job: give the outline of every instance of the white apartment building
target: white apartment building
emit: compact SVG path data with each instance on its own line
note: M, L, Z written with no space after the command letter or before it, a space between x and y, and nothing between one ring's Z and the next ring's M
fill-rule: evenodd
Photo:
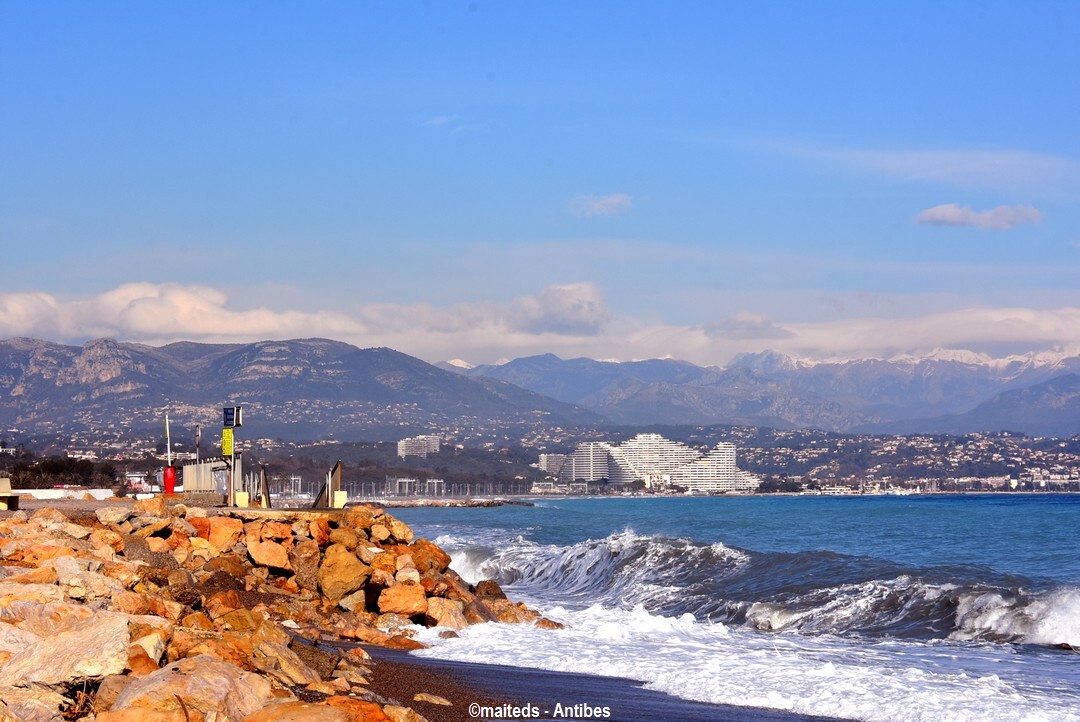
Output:
M735 444L720 442L711 450L700 458L676 470L671 476L671 483L686 488L691 492L714 493L721 493L739 491L753 491L760 485L761 479L751 474L739 470L737 466Z
M567 458L566 454L540 454L539 459L538 468L544 472L554 476L558 475Z
M606 479L615 484L642 482L649 488L681 487L695 493L723 493L755 490L761 482L760 478L737 469L736 448L732 443L721 442L705 455L684 444L669 440L657 434L640 434L620 445L592 442L580 444L566 460L559 475L559 482L566 484L576 481L592 481Z
M610 480L617 483L630 483L636 481L645 481L646 487L665 486L670 480L671 474L681 467L699 458L699 452L684 444L666 439L657 433L640 434L621 444L610 447L612 462Z
M587 482L610 478L609 469L610 446L602 442L587 442L578 445L574 452L567 457L560 470L559 481L565 483L570 483L580 480Z
M397 453L400 458L404 458L408 456L417 456L426 458L428 454L439 453L441 442L441 438L436 435L418 435L420 436L411 437L400 440L397 445Z

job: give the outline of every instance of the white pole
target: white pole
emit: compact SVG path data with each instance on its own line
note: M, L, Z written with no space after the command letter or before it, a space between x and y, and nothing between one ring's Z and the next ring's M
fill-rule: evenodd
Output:
M167 447L167 466L172 467L171 443L170 432L169 417L167 412L165 415L165 424Z

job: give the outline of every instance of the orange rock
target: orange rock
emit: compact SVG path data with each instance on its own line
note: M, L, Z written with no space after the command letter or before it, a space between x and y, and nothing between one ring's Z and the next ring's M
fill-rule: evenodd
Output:
M243 524L243 535L245 544L248 544L258 542L262 540L262 536L263 522L259 521L250 521Z
M329 522L324 518L319 518L309 522L309 532L313 539L318 543L320 547L324 546L329 543L330 533Z
M413 561L421 573L433 570L437 572L444 572L450 565L450 556L433 542L423 539L419 539L408 545L409 552L413 557Z
M142 646L134 644L130 646L127 666L132 677L143 677L157 670L161 667L150 657Z
M191 549L192 545L189 537L185 534L175 529L174 529L171 535L166 540L166 541L170 549L174 550L181 549Z
M413 541L414 534L410 527L403 522L389 515L385 515L383 522L387 527L392 537L401 542L408 543Z
M149 613L150 608L145 599L140 595L134 592L126 590L113 595L109 606L110 610L135 615L144 615Z
M278 578L273 582L272 586L283 590L293 594L296 594L300 592L300 588L296 580L296 576L285 578Z
M173 600L167 599L151 594L144 594L143 597L146 602L151 614L166 618L172 621L179 621L185 610L184 605Z
M292 525L288 523L279 521L268 521L263 524L261 535L262 540L270 539L277 540L289 539L292 535Z
M210 526L210 519L207 517L193 517L186 520L195 528L200 538L207 539L209 538Z
M248 552L254 563L260 566L277 568L291 571L292 569L288 553L282 545L275 541L260 541L252 542L249 537L247 544Z
M168 516L166 501L164 497L160 496L156 496L145 499L138 500L134 503L133 510L134 514L140 514L161 517Z
M243 530L243 522L239 519L221 516L210 517L208 541L217 549L223 551L229 549L239 540Z
M390 722L390 718L384 713L381 706L376 703L343 696L334 696L326 699L323 704L347 711L349 722Z
M187 649L183 656L187 658L195 657L204 654L245 669L250 669L254 653L254 648L246 637L235 634L226 634L219 637L204 639Z
M272 703L253 713L244 718L241 722L350 722L350 717L346 711L338 708L299 701L283 701Z
M397 563L396 556L393 552L385 551L376 555L371 564L372 569L377 569L389 572L391 575L397 572Z
M320 588L325 596L335 601L363 586L371 572L371 568L361 562L355 555L340 544L333 544L327 548L321 565L318 571L318 580Z
M41 563L47 560L65 556L75 556L75 550L69 547L55 545L41 544L35 544L23 550L22 560L35 566L40 566Z
M244 607L235 590L224 590L213 594L204 601L203 608L212 619L216 619L228 613Z
M406 636L392 636L381 646L408 651L423 649L427 648L427 645Z
M55 567L42 567L8 577L1 580L6 583L39 584L52 585L57 583L58 577Z
M296 575L296 584L300 587L313 591L318 591L318 569L321 556L318 543L314 540L306 540L296 544L289 551L290 564Z
M123 551L125 545L122 536L113 530L107 529L95 529L91 533L87 540L96 548L109 547L118 553Z
M353 551L356 547L359 540L355 531L347 527L340 527L330 532L329 541L336 544L341 544L346 547L349 551Z
M258 626L260 622L251 611L245 608L241 608L232 611L220 617L219 622L234 631L246 631L253 630Z
M428 608L426 614L427 621L433 626L440 626L455 630L463 629L469 624L464 615L464 604L459 601L433 597L428 600Z
M167 553L173 550L172 549L165 538L151 536L146 539L147 545L151 552L160 553Z
M368 530L375 523L376 515L371 507L364 506L358 506L356 507L351 507L347 510L342 518L342 524L354 530Z
M415 584L401 584L384 589L381 593L378 600L378 605L380 613L394 613L409 617L426 613L428 609L427 597L422 587Z
M95 722L204 722L205 718L198 710L190 711L190 715L180 709L162 710L156 710L144 708L137 708L133 709L112 710L97 714L95 718Z
M201 612L194 612L183 617L181 621L181 626L187 628L214 631L215 627L213 623L205 613Z
M250 566L245 560L236 554L228 553L219 556L207 561L202 568L206 571L223 571L236 578L243 579L251 570Z

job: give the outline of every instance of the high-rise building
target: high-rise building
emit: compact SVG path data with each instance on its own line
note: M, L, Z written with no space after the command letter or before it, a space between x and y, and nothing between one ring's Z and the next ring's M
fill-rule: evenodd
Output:
M704 456L677 469L670 478L672 484L686 488L691 491L710 493L737 491L752 491L761 483L761 479L738 469L736 461L736 448L734 444L721 442Z
M642 480L647 487L660 487L666 484L672 472L684 465L700 457L700 453L687 445L666 439L657 433L640 434L621 444L610 447L612 461L610 480L616 483L629 483Z
M538 466L540 470L553 476L558 476L561 469L567 458L566 454L540 454Z
M597 481L603 479L609 479L609 445L601 442L587 442L578 445L573 453L567 457L561 468L559 476L560 482L569 483L577 481Z
M411 437L400 440L397 445L397 452L399 457L404 458L408 456L417 456L425 458L431 453L438 453L440 449L441 439L438 435L418 435L420 436Z
M661 489L676 486L693 492L718 493L755 490L761 482L759 478L738 469L736 459L736 448L733 444L722 442L705 454L684 444L669 440L657 434L640 434L618 446L600 442L580 443L573 453L566 457L559 473L559 482L565 484L577 481L594 481L605 479L614 484L622 485L643 482L647 488Z

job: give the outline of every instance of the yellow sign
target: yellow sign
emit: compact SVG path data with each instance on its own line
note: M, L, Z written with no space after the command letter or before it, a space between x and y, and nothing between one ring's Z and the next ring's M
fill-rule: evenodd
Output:
M233 428L223 428L222 433L222 438L221 447L223 456L231 456L233 453Z

